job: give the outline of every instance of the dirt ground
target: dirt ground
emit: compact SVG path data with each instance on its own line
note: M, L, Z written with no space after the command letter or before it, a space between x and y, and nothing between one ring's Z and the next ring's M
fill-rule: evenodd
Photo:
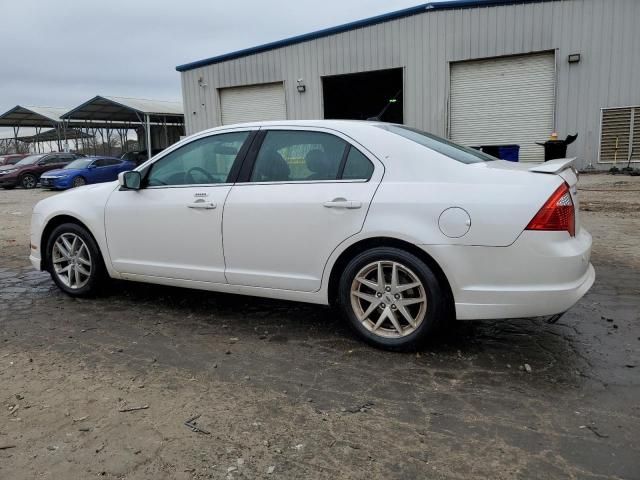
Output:
M419 354L393 354L369 348L355 338L331 308L122 282L117 282L98 300L76 300L59 293L47 274L33 271L27 261L29 214L37 200L53 193L38 191L0 191L0 479L163 479L226 478L537 479L640 479L640 177L582 175L580 187L582 221L593 234L597 284L557 325L538 319L455 323L442 338ZM193 431L183 423L197 414L196 425L207 433Z

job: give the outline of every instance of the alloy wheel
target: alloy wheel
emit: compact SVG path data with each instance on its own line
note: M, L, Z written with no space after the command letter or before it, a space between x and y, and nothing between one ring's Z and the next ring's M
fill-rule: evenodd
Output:
M424 320L427 312L427 298L424 286L419 277L408 267L398 262L392 261L377 261L368 264L359 271L353 280L350 293L351 299L351 305L357 318L366 329L377 335L389 338L399 338L407 336L416 330Z
M76 177L73 181L73 186L75 187L79 187L85 185L86 183L85 179L82 177Z
M85 286L90 279L92 268L92 262L91 255L87 246L83 239L78 235L74 233L62 233L56 240L53 246L52 253L52 262L55 273L57 277L63 284L71 289L79 289Z
M36 184L37 184L37 180L34 176L30 174L27 174L22 177L22 186L26 189L30 189L35 188Z

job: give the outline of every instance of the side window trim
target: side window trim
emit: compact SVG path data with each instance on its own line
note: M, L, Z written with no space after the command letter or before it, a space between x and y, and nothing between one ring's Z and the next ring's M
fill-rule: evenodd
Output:
M237 164L237 168L234 172L236 165L235 163L232 169L233 176L230 175L230 183L247 182L252 172L258 152L266 135L266 130L253 130L250 136L243 146L244 151L243 156Z
M353 147L350 143L347 143L347 148L345 148L341 161L338 172L337 177L338 180L342 180L343 178L344 171L347 161L350 152Z

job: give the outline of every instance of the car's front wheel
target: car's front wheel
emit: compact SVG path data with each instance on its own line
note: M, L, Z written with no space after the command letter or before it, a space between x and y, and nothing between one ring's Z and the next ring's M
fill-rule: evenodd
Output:
M74 178L72 183L73 187L79 187L85 185L86 185L86 181L84 177L79 176Z
M361 337L369 343L380 348L405 351L417 349L427 341L447 313L447 296L433 271L420 259L414 255L403 250L387 247L379 247L360 253L349 262L342 274L339 285L339 305L351 325Z
M98 246L87 230L81 226L73 223L66 223L55 228L48 239L47 246L46 267L58 287L65 292L73 296L89 296L97 293L105 277L105 267Z
M36 187L37 183L37 178L34 174L26 173L21 177L20 182L22 187L26 189L32 189Z

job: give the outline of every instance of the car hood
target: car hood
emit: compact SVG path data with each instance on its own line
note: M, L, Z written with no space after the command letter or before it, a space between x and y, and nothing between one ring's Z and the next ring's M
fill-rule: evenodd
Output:
M42 175L45 177L60 176L68 176L73 175L82 171L81 169L54 169L56 170L51 170Z
M4 166L0 166L0 171L3 171L16 169L20 169L24 168L24 166L10 165L2 165Z

